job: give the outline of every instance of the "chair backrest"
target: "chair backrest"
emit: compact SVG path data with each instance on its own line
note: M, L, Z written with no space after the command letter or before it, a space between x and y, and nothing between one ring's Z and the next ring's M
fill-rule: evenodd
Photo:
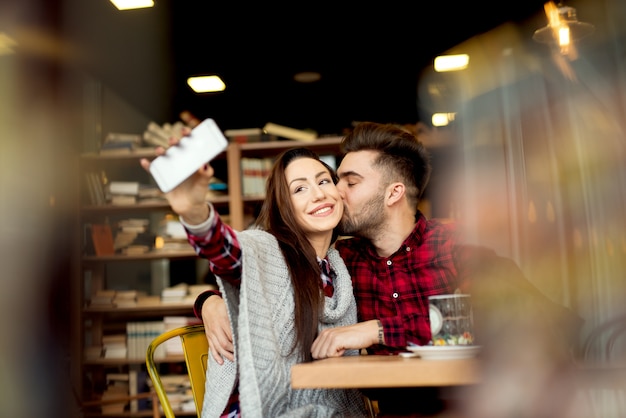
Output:
M204 396L208 355L208 343L203 325L190 325L177 328L164 332L151 341L147 349L146 356L146 364L148 373L153 383L153 385L163 409L166 418L175 418L175 416L160 377L158 369L154 358L154 354L157 347L172 338L179 337L182 343L183 351L197 413L200 417Z

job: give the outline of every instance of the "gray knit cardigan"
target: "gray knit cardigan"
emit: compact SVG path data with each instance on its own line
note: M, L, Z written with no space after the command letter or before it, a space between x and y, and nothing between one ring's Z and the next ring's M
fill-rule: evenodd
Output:
M298 361L296 353L289 353L295 339L293 289L285 261L274 236L261 230L247 230L236 233L242 249L242 279L239 288L218 277L218 283L227 307L233 331L235 350L235 362L225 361L223 365L218 365L210 354L202 413L202 418L220 417L239 377L240 406L243 418L310 417L366 417L363 398L359 391L338 389L290 389L291 367ZM334 294L332 298L326 297L323 315L319 321L319 329L353 324L357 320L356 307L350 276L336 249L331 248L328 253L329 260L337 276L334 282ZM359 351L353 350L346 355L357 355Z

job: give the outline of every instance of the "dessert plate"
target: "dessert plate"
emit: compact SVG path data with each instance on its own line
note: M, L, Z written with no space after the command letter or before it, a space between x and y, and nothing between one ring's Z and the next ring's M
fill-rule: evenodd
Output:
M470 358L475 356L480 352L481 346L417 346L411 345L406 348L423 359L430 359L434 360L439 359L457 359Z

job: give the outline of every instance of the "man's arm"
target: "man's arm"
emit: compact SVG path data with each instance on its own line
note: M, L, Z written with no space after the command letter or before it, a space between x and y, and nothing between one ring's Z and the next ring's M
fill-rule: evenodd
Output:
M209 350L218 364L223 364L224 358L234 362L234 349L232 331L225 303L218 293L210 291L199 295L194 306L194 312L204 323L206 336L209 343Z
M317 359L342 356L346 350L367 348L374 344L384 344L384 335L382 325L380 321L376 319L351 325L326 329L322 331L313 343L311 350L313 358Z

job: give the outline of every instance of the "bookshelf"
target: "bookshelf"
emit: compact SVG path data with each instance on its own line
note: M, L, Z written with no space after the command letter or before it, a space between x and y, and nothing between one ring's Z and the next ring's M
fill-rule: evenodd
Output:
M155 158L154 151L143 149L138 152L119 154L86 153L79 156L77 186L79 192L78 219L80 234L80 244L76 250L76 279L72 283L72 349L71 376L84 417L131 417L152 416L152 409L145 409L149 399L138 402L127 401L125 405L103 408L101 403L110 393L107 381L113 374L132 375L134 383L139 375L139 383L127 384L130 397L149 390L149 386L140 384L148 379L145 373L145 346L155 336L163 332L167 318L186 318L191 322L193 318L193 293L178 302L164 301L162 290L183 283L188 290L201 283L203 270L192 247L183 239L182 248L172 250L154 249L155 238L163 234L163 225L176 219L166 200L154 192L145 198L135 197L131 203L114 204L105 185L113 182L138 183L141 187L128 187L132 194L136 189L157 187L150 175L139 165L139 158ZM94 225L106 225L110 231L114 244L113 251L98 255L95 250L92 231ZM161 368L185 375L183 355L168 355L158 360ZM227 217L230 203L227 195L221 196L210 197L218 210ZM124 252L140 236L148 241L146 249L128 256ZM109 354L119 350L117 355L112 358L106 355L106 343L117 336L121 336L123 348L109 346ZM97 173L96 177L102 182L99 201L86 173ZM131 244L121 244L117 238L124 229L121 224L130 229ZM131 302L116 302L115 295L132 294ZM216 157L216 166L226 161L226 152ZM141 220L139 224L129 226L129 220ZM193 413L179 412L177 416L193 416ZM137 333L131 332L131 325L139 327Z

